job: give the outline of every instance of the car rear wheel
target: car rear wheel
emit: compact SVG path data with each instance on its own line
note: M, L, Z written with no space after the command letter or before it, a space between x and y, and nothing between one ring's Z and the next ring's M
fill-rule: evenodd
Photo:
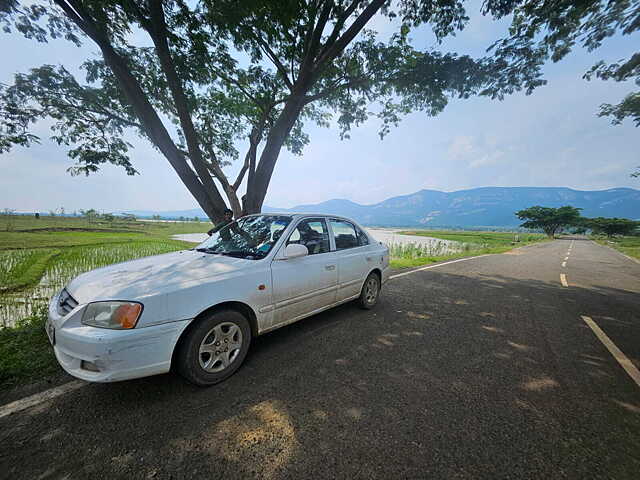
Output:
M208 386L221 382L233 374L243 362L247 354L251 340L251 330L249 322L241 313L231 310L226 310L213 313L201 319L187 334L182 340L177 353L177 370L188 381L199 386Z
M380 291L380 281L379 277L376 273L372 272L368 276L363 285L361 293L358 302L361 308L365 309L369 309L373 308L376 304L378 300Z

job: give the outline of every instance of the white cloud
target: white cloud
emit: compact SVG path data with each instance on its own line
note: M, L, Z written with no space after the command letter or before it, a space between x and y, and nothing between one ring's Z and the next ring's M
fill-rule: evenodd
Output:
M463 158L473 153L475 148L474 146L473 137L469 136L461 135L457 135L451 142L448 151L450 158L455 159Z
M469 167L474 168L484 167L499 164L505 157L505 153L499 149L494 151L477 157L469 163Z

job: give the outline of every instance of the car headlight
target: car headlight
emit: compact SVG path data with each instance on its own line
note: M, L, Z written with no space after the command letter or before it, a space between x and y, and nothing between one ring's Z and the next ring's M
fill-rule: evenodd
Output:
M142 304L135 302L111 301L97 302L88 304L83 313L82 320L83 324L100 328L117 329L131 329L135 327L142 311Z

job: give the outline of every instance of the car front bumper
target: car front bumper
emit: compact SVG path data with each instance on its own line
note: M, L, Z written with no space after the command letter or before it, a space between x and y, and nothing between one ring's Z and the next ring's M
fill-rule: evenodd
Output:
M165 373L170 370L173 351L178 340L190 320L179 321L128 330L110 330L83 325L80 321L84 307L80 305L63 317L56 310L57 297L50 304L47 325L47 333L52 343L56 358L64 370L75 377L92 382L112 382Z

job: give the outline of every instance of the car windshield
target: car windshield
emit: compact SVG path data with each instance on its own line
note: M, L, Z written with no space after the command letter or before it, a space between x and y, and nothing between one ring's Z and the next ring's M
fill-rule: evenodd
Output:
M272 215L246 216L225 226L197 247L196 250L207 253L231 256L253 260L263 258L268 254L292 219L290 216Z

